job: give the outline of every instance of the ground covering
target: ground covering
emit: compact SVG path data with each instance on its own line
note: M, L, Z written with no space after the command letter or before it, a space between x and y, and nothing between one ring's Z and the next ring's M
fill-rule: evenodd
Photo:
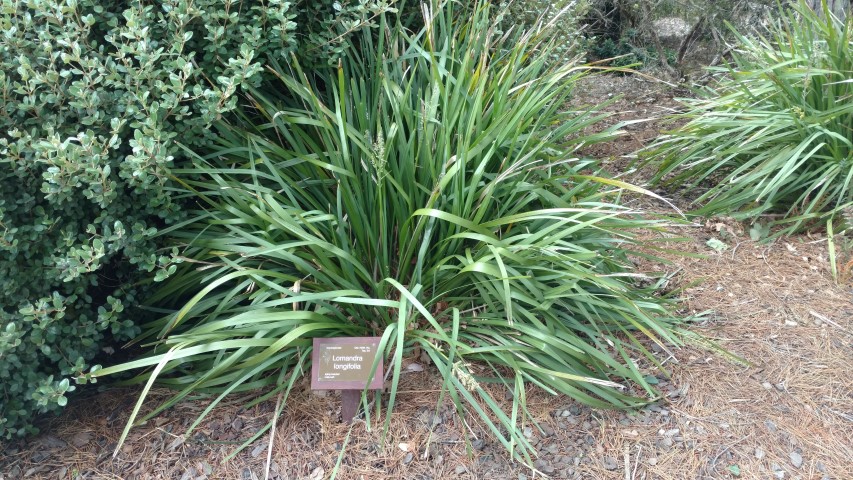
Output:
M853 293L849 277L836 284L832 278L825 235L807 233L765 244L754 243L740 225L725 218L674 228L668 234L648 234L650 238L680 237L688 239L669 246L703 257L667 254L669 265L636 258L640 271L668 271L670 290L683 289L683 314L714 311L693 327L744 360L738 361L697 346L655 354L672 375L650 379L666 398L633 414L592 409L534 388L528 391L527 406L542 428L531 425L523 432L539 454L535 467L552 478L659 479L710 478L845 478L853 468L853 389L848 380L849 359L853 353ZM134 479L263 478L268 455L271 461L270 478L326 478L333 470L350 429L337 421L339 406L337 394L317 395L300 383L278 422L271 450L267 435L224 463L237 444L267 423L275 407L275 399L241 411L241 398L218 406L190 439L180 435L207 405L205 400L187 401L133 431L115 459L112 452L139 392L133 388L72 400L62 416L45 421L41 437L0 446L0 478L111 478ZM367 433L363 422L354 423L341 463L340 478L463 478L528 479L540 477L526 467L510 462L506 452L481 423L462 424L451 405L435 410L442 381L436 371L418 358L405 358L389 435L382 441L380 428ZM625 136L584 152L603 159L613 171L622 172L632 161L627 155L653 140L664 126L659 118L677 106L671 97L685 93L638 77L599 76L585 79L575 104L594 104L622 91L626 95L608 107L611 122L652 119L627 126ZM668 209L640 197L627 203L652 211ZM625 172L627 179L642 180L649 172ZM727 246L719 252L707 246L711 238ZM676 203L689 201L689 192L676 192ZM512 400L496 390L495 397L509 405ZM153 396L165 399L168 391L153 391Z

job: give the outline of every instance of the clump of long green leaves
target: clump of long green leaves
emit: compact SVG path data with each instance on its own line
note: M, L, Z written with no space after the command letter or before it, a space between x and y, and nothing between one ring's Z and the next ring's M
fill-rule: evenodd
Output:
M771 222L782 226L778 234L790 234L812 225L821 224L853 202L853 34L853 15L841 20L825 9L821 16L802 3L793 9L781 12L770 38L738 37L739 44L728 67L715 69L722 77L718 84L702 92L699 99L685 100L690 111L678 117L690 121L658 141L645 152L651 160L662 160L654 182L708 188L695 202L703 205L696 212L706 215L732 212L738 219L755 219L766 214L784 217Z
M392 19L382 19L378 36L363 36L336 70L304 72L296 65L275 72L280 81L254 90L242 121L219 125L219 148L198 157L195 168L177 171L177 178L198 206L191 219L168 232L186 259L152 301L173 311L147 326L141 340L153 340L150 356L95 372L96 377L139 368L150 368L132 381L147 384L133 417L155 379L178 390L175 396L142 419L147 419L192 393L215 393L210 409L227 394L273 387L260 401L288 392L309 367L312 337L377 335L389 368L389 411L395 405L402 358L416 349L427 355L444 380L443 391L461 412L473 412L510 451L528 461L531 446L519 427L527 415L524 387L531 384L595 407L632 408L655 395L634 362L643 357L655 363L642 338L664 345L678 342L678 321L668 314L664 300L637 286L628 257L636 243L630 231L660 225L614 203L625 184L595 176L596 166L571 154L579 146L609 138L612 132L583 136L584 129L601 118L591 111L564 112L565 101L584 69L573 65L547 66L547 34L497 35L489 23L488 4L478 5L471 17L456 18L453 2L424 5L425 28L410 34ZM513 393L512 408L504 410L483 385L501 383ZM635 396L624 390L630 385L642 394Z

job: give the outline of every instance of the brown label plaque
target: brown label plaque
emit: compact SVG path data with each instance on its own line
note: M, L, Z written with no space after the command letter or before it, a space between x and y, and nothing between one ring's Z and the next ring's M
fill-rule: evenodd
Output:
M380 337L340 337L338 338L314 338L313 343L311 388L315 390L350 390L379 389L383 387L384 372L381 357L374 376L370 378L371 369L378 353Z

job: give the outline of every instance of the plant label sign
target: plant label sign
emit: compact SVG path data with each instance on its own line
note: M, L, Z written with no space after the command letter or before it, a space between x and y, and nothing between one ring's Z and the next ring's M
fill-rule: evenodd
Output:
M351 422L357 414L361 393L365 388L377 390L382 388L384 375L382 360L380 356L375 375L370 376L373 364L377 357L380 337L339 337L335 338L313 338L311 389L317 390L341 390L341 418L343 422Z
M382 389L384 373L381 359L372 378L370 376L372 367L377 355L380 337L339 337L337 338L314 338L313 343L311 388L317 390L347 390Z

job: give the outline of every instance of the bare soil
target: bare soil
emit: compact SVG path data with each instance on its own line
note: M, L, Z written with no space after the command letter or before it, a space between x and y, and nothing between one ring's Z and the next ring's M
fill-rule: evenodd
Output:
M700 257L664 253L668 263L637 261L641 270L670 272L670 289L681 290L683 313L691 315L707 312L691 328L731 353L722 355L700 344L658 354L670 376L652 370L666 399L635 412L597 411L531 388L527 402L541 429L531 424L524 429L537 448L536 472L509 459L505 451L472 415L463 420L446 405L438 405L439 382L431 367L406 369L388 437L382 438L381 424L356 421L351 427L338 422L339 400L336 394L317 395L301 384L277 422L271 450L267 433L229 460L225 458L272 418L274 400L243 411L243 398L217 408L191 436L182 435L206 405L204 398L186 401L147 424L134 429L115 458L112 453L139 391L115 390L73 400L60 417L45 419L42 436L0 446L0 479L263 479L269 454L271 479L328 479L340 457L338 479L528 479L548 477L562 479L853 479L853 386L850 367L853 356L853 290L850 283L835 284L831 276L825 235L800 236L765 244L753 243L740 225L723 218L675 228L666 236L684 240L670 246ZM642 182L644 172L630 172L631 153L657 136L665 125L661 117L679 107L672 96L685 94L660 83L634 77L601 76L583 80L576 104L592 103L623 93L624 97L609 106L609 122L648 119L625 127L626 134L611 143L590 147L584 153L602 158L614 173ZM713 237L729 247L718 253L706 244ZM643 199L634 199L648 208L664 209Z

